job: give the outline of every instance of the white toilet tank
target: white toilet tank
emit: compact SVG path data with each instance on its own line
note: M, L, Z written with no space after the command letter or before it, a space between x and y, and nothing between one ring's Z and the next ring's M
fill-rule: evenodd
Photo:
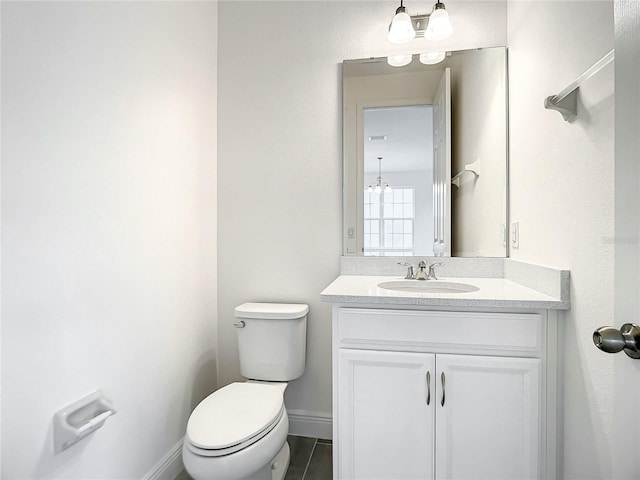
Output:
M249 303L244 303L234 309L234 316L238 319L236 325L237 329L240 365L242 375L253 380L278 381L289 381L298 378L303 374L305 367L306 339L306 329L308 306L304 304Z

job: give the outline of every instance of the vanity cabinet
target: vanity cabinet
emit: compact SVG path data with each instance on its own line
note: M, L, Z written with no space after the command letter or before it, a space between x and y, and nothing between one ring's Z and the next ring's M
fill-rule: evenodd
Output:
M434 465L434 437L436 392L432 389L435 378L430 378L432 391L427 386L427 376L435 376L435 355L414 353L340 349L338 363L340 409L339 414L339 455L342 461L338 478L351 479L416 479L431 478Z
M550 450L555 448L553 415L545 415L556 392L546 384L554 377L547 356L550 320L545 311L531 313L349 308L335 306L334 311L334 478L339 479L518 479L555 478L555 468L548 466Z

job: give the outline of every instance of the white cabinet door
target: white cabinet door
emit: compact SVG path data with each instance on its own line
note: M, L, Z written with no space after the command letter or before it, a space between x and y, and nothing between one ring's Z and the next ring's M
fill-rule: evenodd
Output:
M338 476L341 480L354 479L387 479L392 480L433 478L434 437L435 373L435 358L434 354L339 349L338 358L339 417L338 436Z
M438 355L437 359L436 456L436 478L451 480L474 479L503 480L536 479L540 478L539 466L540 462L540 359L512 358L453 355Z

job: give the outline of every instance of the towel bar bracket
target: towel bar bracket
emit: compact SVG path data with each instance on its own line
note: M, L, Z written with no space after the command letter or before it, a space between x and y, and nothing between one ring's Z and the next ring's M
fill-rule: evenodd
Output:
M451 182L452 186L460 187L460 178L464 172L469 172L473 173L476 179L479 177L480 171L480 158L477 158L475 162L468 164L464 165L463 170L459 172L459 173L452 177Z
M569 122L573 120L577 117L577 98L579 87L576 88L559 101L556 101L556 96L550 96L545 99L544 104L545 108L557 111L561 113L565 121Z
M613 49L605 55L581 75L577 79L556 95L545 98L544 104L545 108L559 111L562 115L565 121L569 122L573 120L577 117L577 97L580 85L584 82L592 77L615 59L615 50Z

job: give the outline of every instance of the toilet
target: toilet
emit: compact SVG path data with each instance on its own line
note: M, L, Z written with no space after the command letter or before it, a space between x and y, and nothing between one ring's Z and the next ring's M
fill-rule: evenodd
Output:
M194 480L255 480L283 480L289 464L290 453L287 438L289 425L283 397L288 381L299 378L305 370L306 330L308 306L303 304L245 303L235 308L236 326L241 374L249 380L227 385L208 396L193 411L189 419L182 452L185 469Z

